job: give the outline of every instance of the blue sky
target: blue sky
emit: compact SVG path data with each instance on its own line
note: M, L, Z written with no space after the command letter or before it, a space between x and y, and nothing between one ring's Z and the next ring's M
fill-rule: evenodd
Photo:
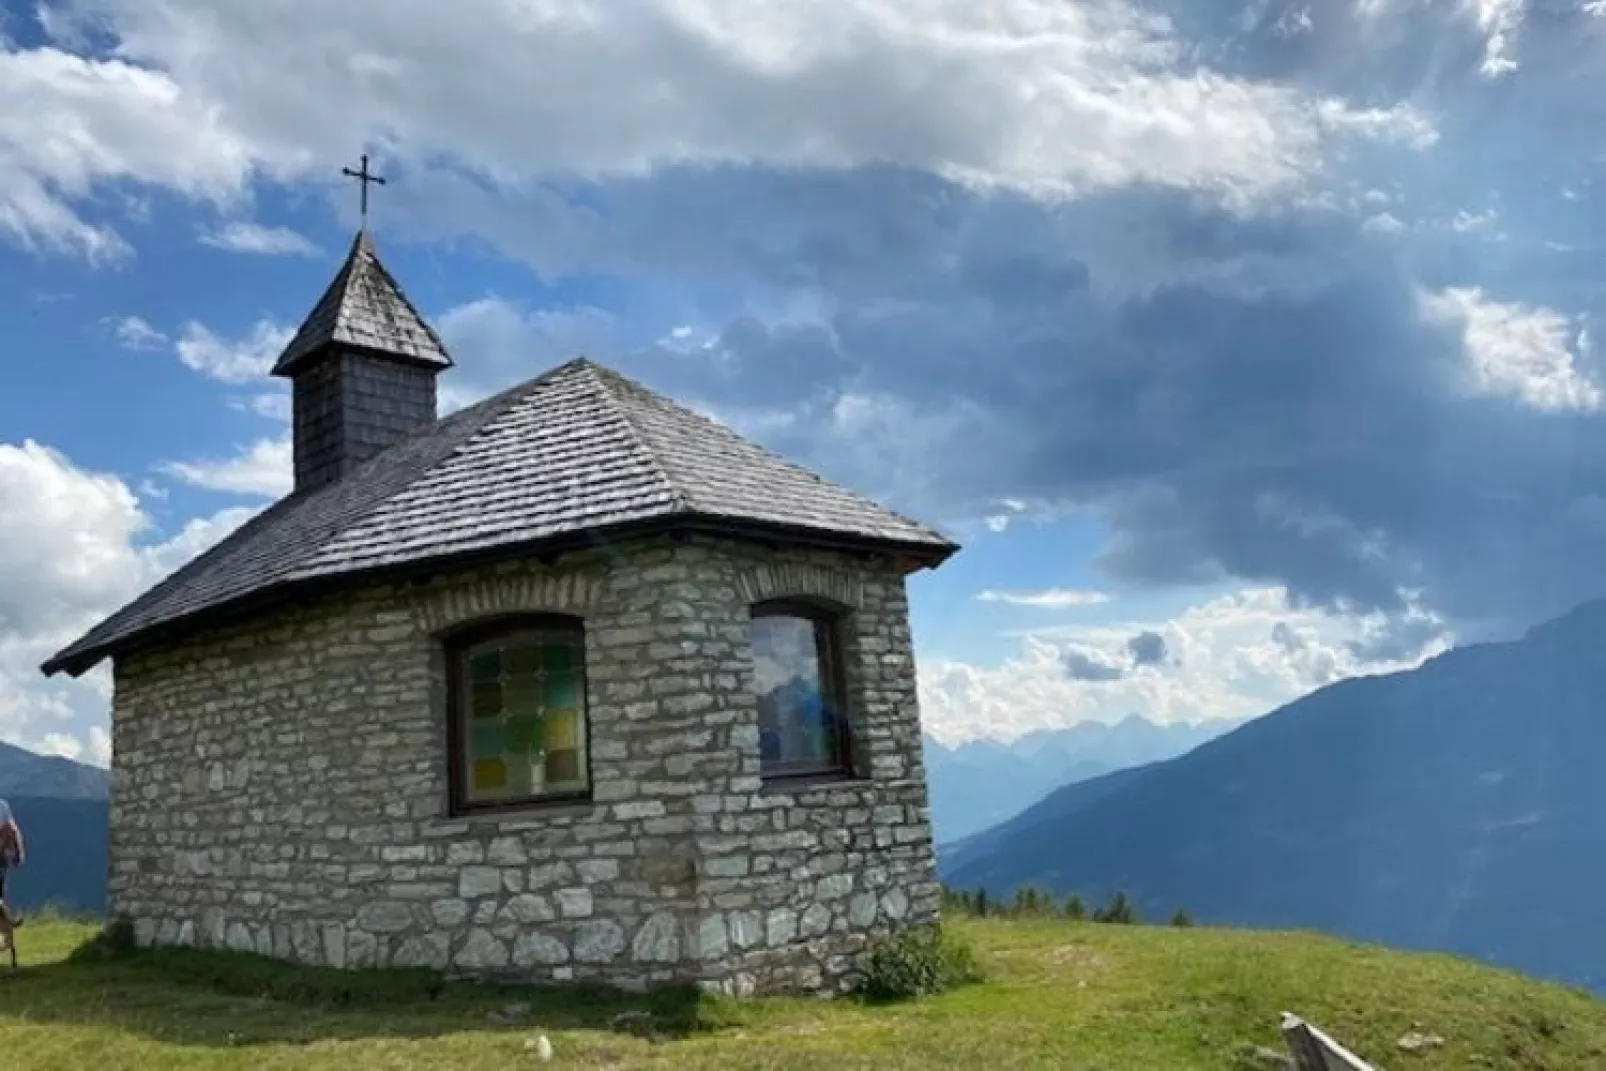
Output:
M1337 677L1409 666L1452 642L1509 634L1606 589L1606 367L1598 320L1606 308L1606 6L1597 1L1088 3L837 0L765 9L723 0L654 0L630 10L551 2L353 5L277 0L221 8L198 0L74 0L37 6L1 1L0 116L0 328L6 340L0 407L0 739L103 760L107 677L44 681L39 660L282 492L289 481L284 389L262 373L343 257L356 222L356 193L338 172L365 150L391 182L374 195L373 224L383 258L446 338L459 364L442 388L456 406L584 352L706 411L803 463L953 532L967 549L939 572L911 581L925 720L951 740L1138 714L1179 721L1257 713Z

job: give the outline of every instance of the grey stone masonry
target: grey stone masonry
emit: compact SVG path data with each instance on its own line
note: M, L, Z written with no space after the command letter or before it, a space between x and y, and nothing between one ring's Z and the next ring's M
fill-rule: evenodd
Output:
M537 981L593 980L627 988L686 981L733 993L839 990L850 984L870 936L936 918L938 903L903 577L888 559L824 551L776 550L724 539L656 537L567 555L545 565L524 561L438 574L424 582L376 582L310 600L175 644L120 657L115 668L110 909L133 920L140 944L223 946L333 967L425 965L463 974ZM444 635L459 627L517 612L562 612L584 618L592 798L461 818L448 813ZM848 779L781 788L761 778L748 610L756 600L808 597L839 608L856 772Z

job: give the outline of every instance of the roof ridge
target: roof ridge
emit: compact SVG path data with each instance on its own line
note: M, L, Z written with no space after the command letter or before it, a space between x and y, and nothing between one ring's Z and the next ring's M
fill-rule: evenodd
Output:
M693 504L685 491L672 476L672 462L654 447L649 437L636 422L628 407L624 405L613 389L616 381L640 387L627 377L582 355L567 363L583 367L611 402L636 445L653 461L655 475L668 492L673 512L694 512Z
M412 315L438 349L445 360L443 367L452 367L454 363L437 331L430 322L418 309L407 295L399 282L379 257L376 249L365 227L360 231L358 240L366 252L372 264L395 295Z
M325 287L280 353L269 375L280 375L288 372L297 361L313 348L312 344L303 344L303 338L311 336L315 325L326 306L331 307L335 318L350 286L359 253L365 244L366 231L359 230L337 272Z

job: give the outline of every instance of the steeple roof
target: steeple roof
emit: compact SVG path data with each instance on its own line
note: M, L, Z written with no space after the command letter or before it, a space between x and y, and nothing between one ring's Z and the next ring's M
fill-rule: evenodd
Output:
M358 230L345 262L272 369L273 375L290 376L308 359L334 344L444 369L453 365L440 338L413 306L378 257L366 228Z
M42 669L80 674L105 657L162 634L171 636L324 585L377 574L425 570L488 555L542 554L664 531L706 532L728 537L892 553L913 564L935 566L958 549L948 538L776 455L722 426L609 369L580 357L398 441L331 485L284 498L53 657Z

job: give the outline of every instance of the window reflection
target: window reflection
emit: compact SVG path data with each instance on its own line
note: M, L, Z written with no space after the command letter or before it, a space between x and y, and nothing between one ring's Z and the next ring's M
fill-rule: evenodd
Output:
M836 770L844 765L843 728L835 678L834 628L826 617L790 609L758 608L752 622L752 641L759 719L761 757L766 774Z

